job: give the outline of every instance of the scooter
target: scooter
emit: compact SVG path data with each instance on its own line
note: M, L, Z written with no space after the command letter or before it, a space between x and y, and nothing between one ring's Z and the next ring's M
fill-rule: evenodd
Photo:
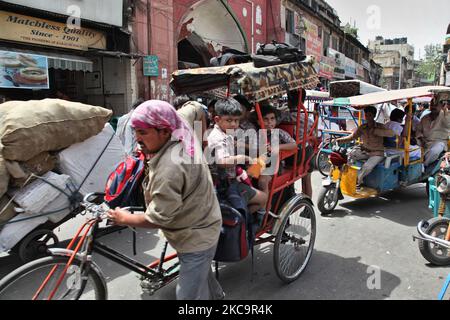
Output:
M433 265L442 266L450 265L450 218L444 216L446 209L446 203L450 198L450 167L449 158L445 157L442 161L440 170L436 177L436 189L440 196L440 201L438 213L438 217L433 218L427 221L426 220L420 221L417 227L417 230L420 236L413 236L414 240L418 239L419 249L423 257Z

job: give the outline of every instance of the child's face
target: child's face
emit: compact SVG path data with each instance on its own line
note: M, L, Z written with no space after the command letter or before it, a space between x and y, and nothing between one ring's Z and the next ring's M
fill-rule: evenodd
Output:
M263 117L264 124L266 129L271 130L276 128L277 122L276 117L274 113L269 113Z
M234 130L238 129L240 121L241 116L215 116L215 120L216 124L220 127L222 131L230 130Z

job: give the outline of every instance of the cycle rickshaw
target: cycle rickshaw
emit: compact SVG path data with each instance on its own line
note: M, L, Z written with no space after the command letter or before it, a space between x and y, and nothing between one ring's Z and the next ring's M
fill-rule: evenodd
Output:
M440 163L441 162L437 161L428 167L426 171L422 173L423 161L423 152L421 158L416 158L410 157L411 133L412 129L411 124L407 127L408 132L407 136L404 140L404 148L399 148L395 149L397 152L392 155L386 155L385 160L375 167L371 174L366 177L364 181L365 187L361 190L357 191L356 186L358 172L361 168L359 164L349 165L344 150L339 150L330 154L330 160L332 167L329 177L324 182L318 200L318 207L321 213L325 215L332 213L341 199L345 195L355 199L361 199L379 196L381 194L388 191L397 189L421 182L427 183L429 177L433 176L438 172ZM413 98L420 97L428 97L437 94L448 94L450 89L446 87L432 86L373 93L364 95L347 98L340 98L346 100L346 104L351 106L356 109L363 109L367 106L372 105L378 105L383 103L407 99L410 112L412 110ZM331 105L336 102L330 102Z
M0 299L107 299L106 281L98 265L92 259L92 253L95 252L141 275L143 289L151 294L170 283L177 278L179 269L176 254L167 255L168 243L164 246L159 259L148 265L140 263L114 250L99 242L102 231L98 224L106 218L107 208L104 203L95 203L92 199L99 194L92 194L85 197L83 203L86 209L84 213L90 216L86 223L82 226L66 249L49 249L50 256L31 262L12 272L0 281ZM318 144L316 136L317 116L313 128L307 130L308 121L304 121L303 137L299 137L300 117L307 119L309 115L300 98L296 122L283 124L283 128L295 134L297 145L303 145L302 151L280 152L277 162L292 156L296 158L292 168L277 171L272 180L266 213L256 235L254 246L265 243L274 243L273 260L276 273L283 282L289 283L298 279L307 266L313 252L316 233L316 219L312 200L302 194L289 195L288 192L296 181L307 175L311 159L318 150ZM282 95L288 90L294 90L302 87L306 89L314 88L319 81L310 61L261 68L255 68L252 63L219 67L182 70L174 73L171 85L176 94L185 94L206 93L218 97L241 93L254 102L260 125L264 128L259 102L276 95ZM314 154L306 156L305 147L307 143L314 148ZM222 210L237 211L230 207L221 205ZM140 208L126 208L138 212Z

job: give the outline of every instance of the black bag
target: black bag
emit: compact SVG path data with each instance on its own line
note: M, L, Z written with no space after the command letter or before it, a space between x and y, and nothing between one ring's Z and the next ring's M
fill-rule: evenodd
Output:
M248 228L250 215L245 216L238 211L227 205L221 204L222 220L222 226L218 244L214 258L215 261L220 262L238 262L246 258L253 244L253 237L254 237L252 228Z
M283 64L304 61L306 57L303 52L297 48L290 45L283 43L279 43L275 41L269 44L265 44L261 45L257 52L257 55L252 56L254 63L255 67L263 67L275 65L279 64Z

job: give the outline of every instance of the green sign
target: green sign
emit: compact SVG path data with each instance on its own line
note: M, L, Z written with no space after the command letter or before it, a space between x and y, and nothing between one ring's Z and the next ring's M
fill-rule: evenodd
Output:
M143 68L144 76L159 76L159 61L158 56L153 55L144 57L143 64Z

